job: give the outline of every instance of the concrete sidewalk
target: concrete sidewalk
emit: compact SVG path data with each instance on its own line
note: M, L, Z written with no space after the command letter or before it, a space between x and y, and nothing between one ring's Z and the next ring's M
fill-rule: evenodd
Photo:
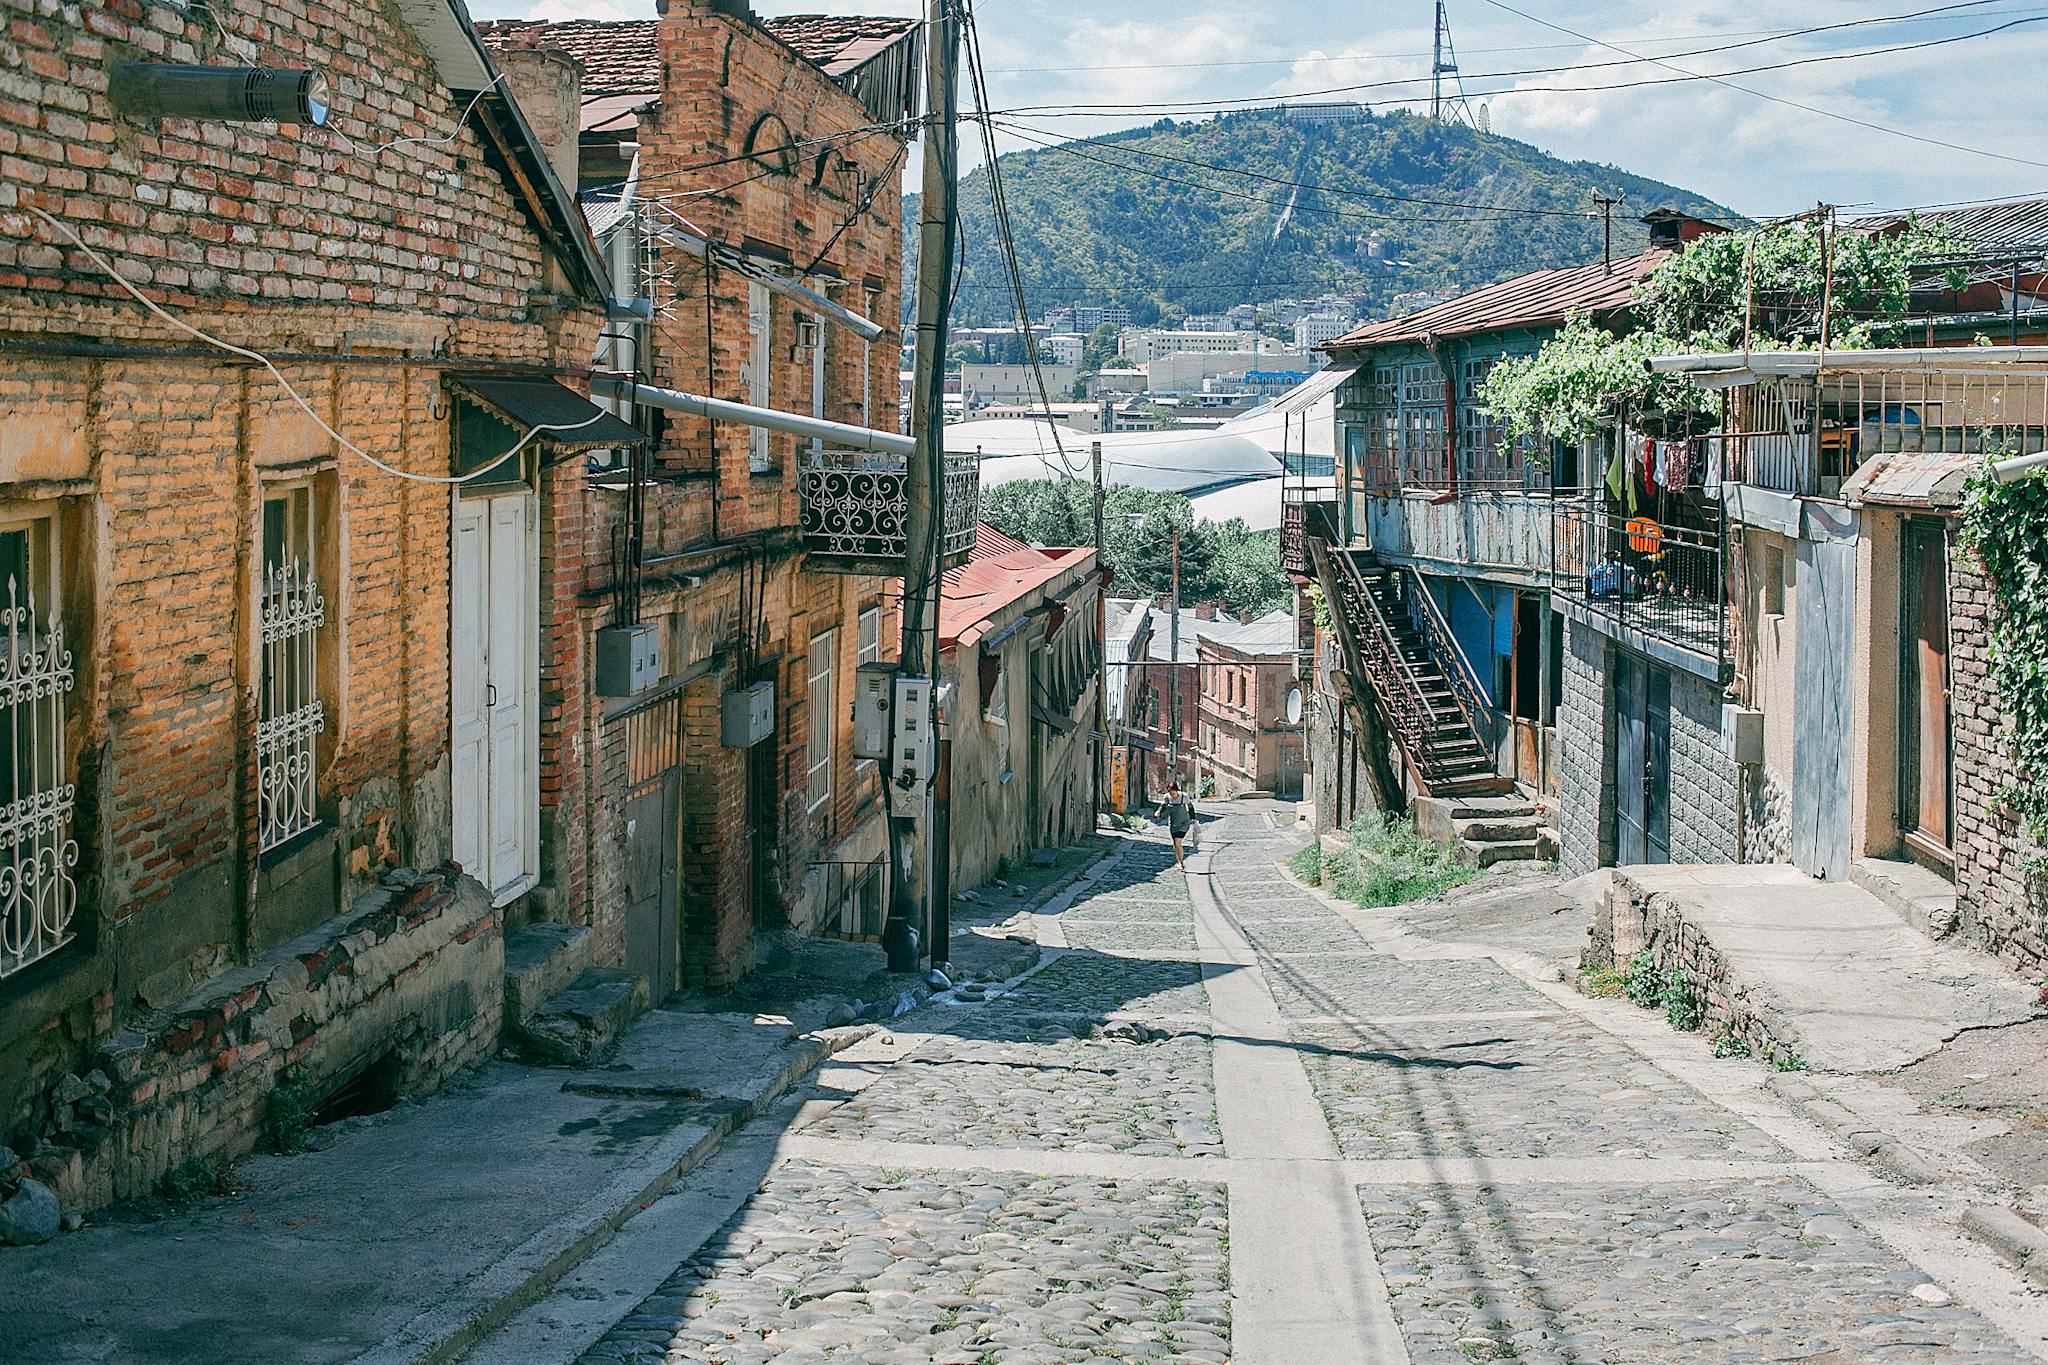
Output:
M1661 972L1680 967L1702 997L1709 1033L1723 1027L1744 1037L1761 1055L1793 1054L1815 1069L1854 1073L1895 1070L1928 1055L1965 1030L2011 1024L2035 1015L2038 990L1990 956L1928 939L1879 898L1860 886L1814 880L1785 865L1665 865L1616 868L1609 904L1598 913L1587 965L1618 966L1647 951Z
M806 954L796 999L698 1002L654 1010L631 1027L611 1064L587 1069L536 1068L495 1060L423 1100L314 1130L319 1151L250 1158L233 1168L235 1190L154 1222L117 1222L105 1215L76 1234L36 1247L0 1252L8 1308L0 1332L0 1360L125 1365L188 1359L218 1365L449 1360L601 1245L616 1229L831 1055L883 1026L825 1027L859 991L896 1009L915 978L886 977L875 945L839 944ZM1037 961L1036 947L978 934L955 941L962 972L1010 976Z

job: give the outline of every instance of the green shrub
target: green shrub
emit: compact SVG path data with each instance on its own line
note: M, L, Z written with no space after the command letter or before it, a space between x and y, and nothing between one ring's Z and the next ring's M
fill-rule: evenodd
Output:
M1320 886L1323 878L1323 855L1320 843L1312 843L1295 854L1289 861L1288 865L1292 874L1308 886Z
M265 1133L268 1149L276 1153L289 1155L302 1151L312 1126L313 1098L307 1087L294 1080L285 1080L275 1086L268 1096L265 1117Z
M1725 1028L1714 1040L1712 1047L1712 1055L1719 1058L1749 1057L1752 1050L1746 1038L1729 1028Z
M1636 955L1622 970L1624 992L1631 1003L1645 1009L1660 1009L1664 1002L1664 982L1649 952L1645 950Z
M1359 817L1346 829L1344 842L1321 860L1322 884L1334 894L1367 907L1390 906L1439 896L1471 879L1478 870L1455 850L1418 835L1400 816L1377 813Z
M1673 1028L1683 1032L1694 1032L1704 1019L1704 1002L1692 989L1683 971L1673 967L1664 981L1663 1005L1667 1021Z

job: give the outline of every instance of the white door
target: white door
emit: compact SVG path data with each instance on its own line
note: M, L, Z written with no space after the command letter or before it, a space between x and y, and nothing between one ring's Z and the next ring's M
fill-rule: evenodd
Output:
M528 494L457 500L451 581L454 843L456 860L498 897L508 899L525 889L537 871L537 827L535 665L531 646L537 585L530 545Z

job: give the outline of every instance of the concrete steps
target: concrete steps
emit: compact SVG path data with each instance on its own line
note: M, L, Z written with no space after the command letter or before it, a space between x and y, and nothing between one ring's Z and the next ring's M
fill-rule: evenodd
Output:
M586 927L545 923L532 925L508 937L505 950L505 1051L515 1058L540 1065L580 1067L609 1056L628 1027L650 1008L648 982L637 974L592 965L592 935Z
M1909 925L1932 940L1944 939L1954 932L1958 923L1957 895L1954 884L1933 871L1910 861L1868 858L1851 863L1849 881L1871 893Z
M1483 868L1510 861L1537 861L1556 857L1556 838L1537 804L1515 795L1478 795L1441 798L1420 798L1415 804L1415 822L1417 831L1442 843L1455 844L1472 863Z

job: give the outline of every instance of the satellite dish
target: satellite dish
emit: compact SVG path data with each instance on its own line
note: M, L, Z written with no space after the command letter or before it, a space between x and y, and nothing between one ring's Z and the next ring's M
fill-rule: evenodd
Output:
M1298 687L1289 690L1285 704L1285 715L1289 724L1297 724L1301 721L1303 709L1303 700L1301 691Z

